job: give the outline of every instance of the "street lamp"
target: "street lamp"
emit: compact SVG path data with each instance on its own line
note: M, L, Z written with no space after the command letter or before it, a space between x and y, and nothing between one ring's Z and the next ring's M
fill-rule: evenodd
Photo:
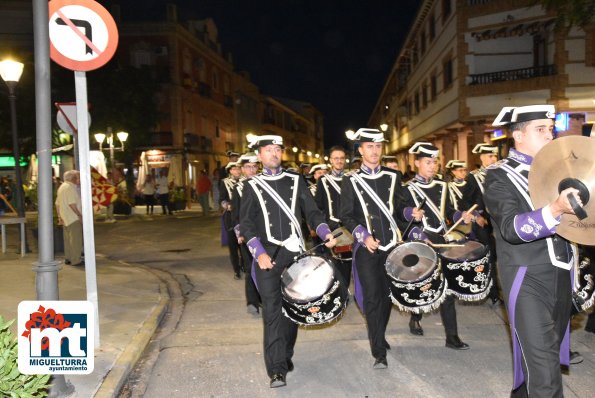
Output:
M16 98L15 89L22 74L24 66L24 64L13 60L5 60L0 62L0 75L5 82L8 88L11 113L13 150L13 155L15 162L16 194L17 211L19 217L24 217L24 197L22 179L20 164L20 153L17 130L16 105Z
M383 123L381 125L380 123L380 128L382 132L386 132L389 126L387 125L389 124Z
M123 151L125 147L125 143L128 137L128 133L123 131L116 133L116 135L121 145L117 148L114 147L114 138L111 127L107 127L107 134L102 133L98 133L94 134L95 139L99 144L100 150L103 150L103 144L104 140L109 146L110 156L110 165L113 169L114 165L114 150Z

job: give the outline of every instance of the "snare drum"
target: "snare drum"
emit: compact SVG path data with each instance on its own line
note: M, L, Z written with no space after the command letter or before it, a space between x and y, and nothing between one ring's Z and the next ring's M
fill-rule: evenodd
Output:
M333 237L339 232L343 233L336 238L337 244L331 249L331 253L334 258L338 260L345 261L352 261L352 248L354 240L352 234L344 227L340 227L332 231Z
M488 247L476 241L469 240L464 242L462 247L443 248L439 252L442 262L442 270L448 283L448 294L454 294L457 298L468 301L478 301L484 299L488 295L493 281L491 275L491 271L489 261L490 253Z
M306 256L296 261L285 270L281 277L281 286L283 302L282 309L284 315L294 322L301 325L318 325L330 322L340 316L348 304L348 288L342 283L337 270L329 261L322 257L316 256Z
M402 311L417 313L427 313L437 308L445 298L447 284L440 271L440 261L435 251L425 243L417 241L403 243L395 248L388 255L385 265L386 271L389 278L392 302Z

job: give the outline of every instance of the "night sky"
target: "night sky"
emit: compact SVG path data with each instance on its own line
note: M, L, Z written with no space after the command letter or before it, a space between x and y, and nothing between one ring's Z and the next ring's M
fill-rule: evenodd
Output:
M213 18L217 26L223 51L232 53L236 71L247 70L263 94L309 102L322 112L325 118L325 147L344 141L344 130L365 127L388 75L420 4L419 0L368 1L344 0L279 0L275 1L247 0L169 0L178 5L178 20ZM124 21L130 17L128 6L133 5L136 20L141 16L151 18L165 14L165 0L119 0Z

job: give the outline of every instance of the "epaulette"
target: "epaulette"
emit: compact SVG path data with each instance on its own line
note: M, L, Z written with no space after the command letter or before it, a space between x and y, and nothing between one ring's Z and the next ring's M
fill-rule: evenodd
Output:
M508 159L504 159L500 160L487 167L486 169L490 170L493 169L497 169L504 165L508 163Z

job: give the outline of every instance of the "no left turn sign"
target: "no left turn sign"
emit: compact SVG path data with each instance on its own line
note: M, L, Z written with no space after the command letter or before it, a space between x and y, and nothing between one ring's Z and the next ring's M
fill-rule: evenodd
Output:
M52 0L49 4L49 24L50 58L63 67L76 71L89 71L99 68L109 61L115 53L118 42L118 31L114 20L107 10L100 4L92 0Z

